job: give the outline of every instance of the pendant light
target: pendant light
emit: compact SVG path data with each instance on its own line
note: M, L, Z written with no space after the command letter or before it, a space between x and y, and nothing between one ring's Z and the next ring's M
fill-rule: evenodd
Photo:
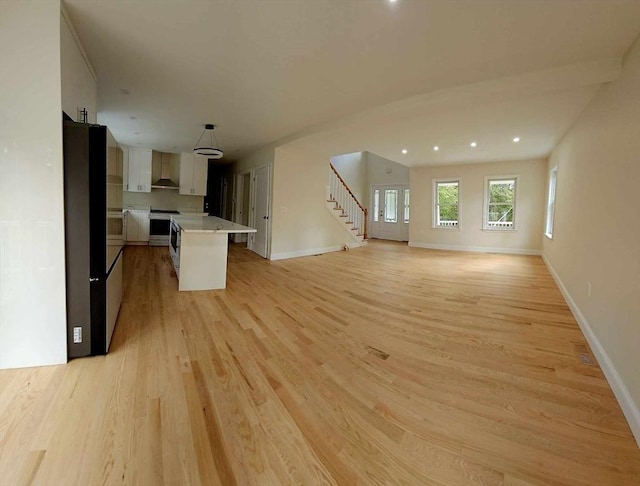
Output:
M203 132L197 142L193 150L194 154L208 157L210 159L219 159L223 157L223 151L217 147L217 138L215 137L214 130L215 126L212 124L206 124ZM207 146L206 141L201 145L201 141L207 131L209 132L210 142ZM216 143L214 145L214 138Z

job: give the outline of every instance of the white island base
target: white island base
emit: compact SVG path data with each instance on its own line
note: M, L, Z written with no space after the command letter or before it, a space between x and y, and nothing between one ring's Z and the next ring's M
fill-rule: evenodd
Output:
M195 233L183 231L181 235L179 281L179 291L185 291L219 289L226 289L227 258L228 250L228 233Z
M179 263L175 266L179 282L178 289L182 291L221 289L226 288L228 241L228 233L251 233L257 230L215 217L184 217L180 216L171 218L180 225L180 242Z

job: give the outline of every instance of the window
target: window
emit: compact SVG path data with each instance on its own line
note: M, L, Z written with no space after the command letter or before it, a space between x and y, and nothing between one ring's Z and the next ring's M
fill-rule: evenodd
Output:
M398 213L398 189L384 189L385 204L384 217L384 222L396 223L398 219L397 213Z
M377 189L375 189L374 194L374 206L373 221L378 223L379 219L379 209L380 191Z
M404 223L409 223L410 199L410 189L405 189L404 192Z
M440 228L457 228L459 223L459 180L436 180L434 183L434 205L433 226Z
M548 238L552 239L555 208L555 202L557 179L557 174L558 170L556 166L550 171L549 180L548 198L547 207L546 221L545 228L545 234Z
M511 230L515 229L515 209L516 195L517 177L503 177L499 178L486 178L485 193L484 229L488 229Z

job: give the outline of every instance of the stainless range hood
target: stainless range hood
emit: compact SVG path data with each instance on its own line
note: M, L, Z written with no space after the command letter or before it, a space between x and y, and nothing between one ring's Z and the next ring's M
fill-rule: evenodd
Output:
M171 179L171 171L169 154L162 154L161 161L161 171L160 178L152 183L151 188L154 189L171 189L175 190L179 189L179 185Z

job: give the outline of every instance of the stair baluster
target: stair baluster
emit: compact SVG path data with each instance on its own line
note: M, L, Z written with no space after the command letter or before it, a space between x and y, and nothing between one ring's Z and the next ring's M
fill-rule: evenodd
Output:
M367 224L368 226L367 210L357 199L332 164L330 164L329 201L335 204L335 209L340 211L340 215L346 217L345 222L353 223L350 226L366 239L368 238Z

